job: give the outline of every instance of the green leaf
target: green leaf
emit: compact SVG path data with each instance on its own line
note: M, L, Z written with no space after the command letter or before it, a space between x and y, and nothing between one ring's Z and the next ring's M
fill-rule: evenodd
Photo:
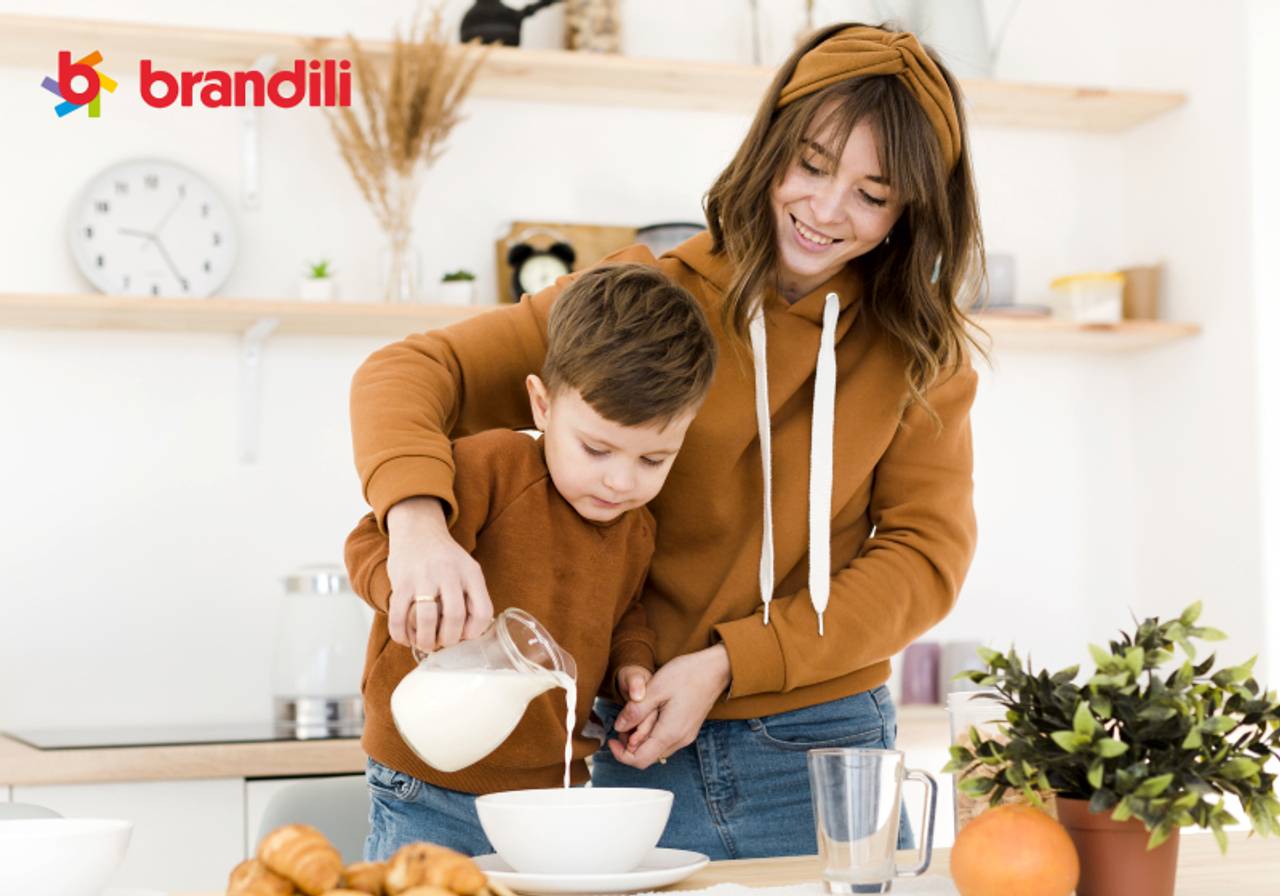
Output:
M1111 699L1105 694L1098 693L1091 696L1089 700L1090 707L1097 715L1100 719L1111 719L1113 711L1113 705Z
M1194 624L1200 616L1202 609L1202 601L1197 601L1187 606L1180 615L1178 621L1185 626L1190 626Z
M1197 636L1206 641L1220 641L1225 640L1229 637L1225 633L1215 628L1207 627L1196 629Z
M1126 650L1124 656L1124 662L1134 676L1140 675L1144 669L1145 654L1144 650L1137 645Z
M1167 840L1172 832L1172 825L1164 823L1160 823L1151 833L1146 846L1148 851L1155 849Z
M995 660L1001 657L1001 654L992 649L984 647L979 647L977 651L977 655L982 662L988 666Z
M981 797L992 791L996 784L995 779L988 777L978 777L972 776L963 779L957 786L961 793L971 797Z
M1200 728L1192 728L1183 741L1181 746L1185 750L1195 750L1203 747L1203 740Z
M1173 718L1178 715L1177 709L1169 706L1155 705L1149 705L1140 710L1137 715L1138 719L1153 721L1166 721Z
M1228 836L1223 828L1219 823L1212 825L1212 831L1219 848L1222 855L1226 856L1228 848Z
M1057 731L1050 734L1051 739L1063 750L1068 753L1076 753L1080 746L1081 736L1072 731ZM1089 742L1086 737L1085 743Z
M1098 727L1087 702L1082 700L1077 704L1073 720L1073 730L1079 735L1091 737Z
M1228 716L1215 716L1204 721L1199 727L1206 733L1218 735L1223 735L1228 733L1235 729L1238 725L1238 721Z
M1132 811L1129 799L1127 796L1119 801L1112 813L1111 818L1117 822L1123 822L1129 820L1132 816Z
M1089 767L1086 778L1095 791L1099 789L1103 786L1103 779L1105 768L1103 760L1100 758L1093 761Z
M1093 746L1095 754L1104 758L1113 758L1122 755L1129 749L1127 744L1121 741L1110 738L1104 738L1095 742Z
M1171 773L1166 773L1148 779L1138 786L1135 795L1139 797L1149 798L1158 796L1166 790L1175 776Z
M1227 778L1235 780L1247 779L1257 774L1260 770L1259 763L1244 757L1234 757L1223 764L1220 769L1220 773Z
M1095 663L1099 669L1109 666L1114 662L1114 658L1111 654L1094 644L1090 644L1088 647L1090 653Z

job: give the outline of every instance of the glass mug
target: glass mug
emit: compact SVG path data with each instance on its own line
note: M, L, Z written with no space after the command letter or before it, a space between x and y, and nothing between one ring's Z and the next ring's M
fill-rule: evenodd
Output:
M938 785L935 779L925 771L905 768L903 752L895 750L843 748L815 749L807 753L819 852L823 878L828 893L837 894L888 893L895 878L920 876L928 869L931 859ZM916 865L903 869L895 865L903 781L912 779L925 785L924 822Z
M418 665L397 684L390 701L393 719L402 738L422 761L441 771L452 773L485 757L505 741L521 719L531 699L558 686L573 694L577 663L531 614L514 607L500 612L482 635L426 654L411 648Z

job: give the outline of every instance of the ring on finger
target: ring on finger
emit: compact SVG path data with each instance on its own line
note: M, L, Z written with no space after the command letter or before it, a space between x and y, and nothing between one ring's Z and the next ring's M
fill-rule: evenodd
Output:
M418 594L414 595L412 600L414 605L425 602L430 603L438 602L440 597L438 593L434 594Z
M668 759L664 757L658 759L659 764L663 765L667 764Z

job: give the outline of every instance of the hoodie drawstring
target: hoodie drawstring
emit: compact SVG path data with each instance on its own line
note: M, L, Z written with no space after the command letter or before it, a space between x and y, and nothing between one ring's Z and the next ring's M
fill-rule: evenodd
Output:
M839 312L839 296L833 292L826 295L815 373L814 403L812 416L809 485L809 569L808 582L811 602L817 616L820 636L824 634L824 615L830 593L830 519L832 488L836 366L835 357L835 333ZM764 624L769 624L769 610L774 587L774 552L772 514L771 420L769 410L766 336L763 309L751 321L749 328L755 378L756 416L762 458L764 503L762 544L760 563L760 587L764 610Z

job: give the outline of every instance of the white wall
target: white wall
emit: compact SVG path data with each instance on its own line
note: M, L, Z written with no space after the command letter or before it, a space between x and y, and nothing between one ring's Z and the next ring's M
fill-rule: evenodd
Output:
M1016 642L1047 666L1066 665L1137 614L1173 612L1203 596L1208 620L1233 633L1228 649L1248 654L1262 648L1261 597L1249 260L1245 15L1236 8L1190 1L1039 3L1023 3L1012 22L998 74L1009 79L1186 90L1189 106L1121 137L978 128L974 142L989 249L1017 254L1021 295L1032 301L1058 273L1166 258L1170 265L1171 316L1206 322L1202 338L1133 357L1008 350L985 372L974 416L981 546L960 605L934 636ZM350 459L345 394L352 370L380 339L273 339L266 360L261 461L246 467L235 459L236 341L227 335L0 331L0 367L6 436L0 443L7 512L1 518L0 727L260 717L267 713L277 579L299 563L340 560L341 541L363 508ZM465 264L492 286L493 239L502 222L520 218L633 223L697 217L701 195L741 138L746 116L475 101L424 188L417 230L429 273ZM52 121L34 70L0 67L7 136L1 143L0 290L77 291L85 288L68 261L63 212L84 180L111 161L143 153L171 156L209 175L230 198L237 194L237 118L231 110L154 113L119 97L102 119ZM244 248L226 295L256 297L287 294L304 259L331 254L347 298L372 295L380 239L318 113L300 109L263 114L263 207L240 213ZM87 0L61 0L39 12L326 33L383 34L407 1L392 5L121 2L102 12ZM744 59L742 22L711 32L710 19L733 11L721 1L695 8L709 23L700 33L685 3L680 34L712 34L703 55ZM628 6L628 45L655 48L670 34L655 0L647 19ZM529 35L534 44L553 41L556 21L550 17ZM1214 21L1215 53L1202 53L1204 23ZM768 33L770 53L780 52L789 24ZM0 11L22 11L26 4L0 1Z
M1258 461L1260 473L1259 502L1262 509L1263 582L1262 599L1267 655L1271 661L1271 685L1275 687L1276 670L1280 668L1280 473L1275 466L1280 454L1280 362L1275 353L1280 341L1280 310L1275 299L1280 292L1280 269L1275 248L1280 245L1280 174L1275 161L1280 158L1280 125L1274 113L1280 106L1280 56L1274 51L1280 40L1280 5L1266 0L1250 0L1249 9L1250 54L1249 93L1251 123L1250 164L1252 211L1252 264L1259 417Z

